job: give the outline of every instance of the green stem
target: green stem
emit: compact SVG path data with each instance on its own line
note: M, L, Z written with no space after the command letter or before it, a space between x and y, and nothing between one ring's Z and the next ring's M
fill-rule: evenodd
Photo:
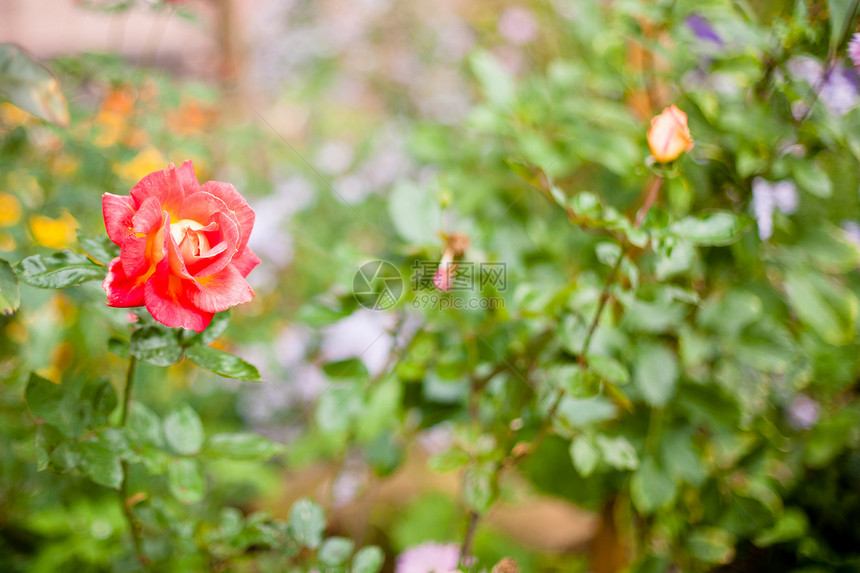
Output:
M134 546L135 553L139 562L146 567L150 562L143 552L140 526L134 517L129 499L129 465L127 461L122 461L122 480L119 491L121 508L128 524ZM121 406L120 428L124 428L127 422L131 399L131 395L136 372L137 360L136 356L130 356Z

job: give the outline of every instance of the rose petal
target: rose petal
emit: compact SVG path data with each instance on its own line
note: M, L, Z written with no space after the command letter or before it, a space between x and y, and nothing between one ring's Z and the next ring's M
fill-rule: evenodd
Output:
M115 244L120 245L125 236L132 233L134 210L135 206L133 198L129 196L119 196L108 193L103 194L103 215L108 236Z
M145 277L130 277L126 275L121 264L120 257L116 257L109 263L107 275L103 282L103 287L107 295L107 305L113 307L132 307L144 305L144 293Z
M246 247L243 251L235 256L232 261L232 265L241 273L243 277L247 277L248 275L261 261L258 256L254 253L250 247Z
M197 307L204 311L211 312L221 312L235 305L251 301L256 294L238 270L232 265L228 265L223 270L203 278L197 278L198 289L187 291L188 299Z
M248 205L246 200L236 189L233 185L227 183L215 181L210 181L201 185L201 190L215 196L224 201L230 210L235 214L240 234L240 238L238 248L238 252L242 252L247 244L255 219L255 213Z
M183 187L176 169L172 163L167 169L154 172L146 176L129 191L139 206L147 199L151 197L157 199L160 206L169 212L175 213L183 203L184 197Z
M193 165L191 160L186 160L176 171L181 187L183 190L186 197L191 194L198 192L200 189L200 185L195 173Z
M169 257L165 257L158 264L154 273L145 284L144 293L145 305L155 320L169 327L179 327L201 332L207 327L213 317L212 313L203 311L196 307L188 298L187 292L195 288L193 282L171 274Z
M149 234L155 229L164 224L164 213L158 199L151 197L143 201L133 219L134 233L145 235Z

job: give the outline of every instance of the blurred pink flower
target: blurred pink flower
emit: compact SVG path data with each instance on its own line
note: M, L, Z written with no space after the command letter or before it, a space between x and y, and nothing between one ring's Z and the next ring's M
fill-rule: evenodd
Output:
M427 542L408 549L397 558L395 573L447 573L457 570L459 558L459 547L455 544L444 544L433 542Z
M531 43L537 38L539 29L538 24L532 12L525 8L518 6L513 6L504 10L498 21L498 30L502 37L508 42L518 46L522 46Z

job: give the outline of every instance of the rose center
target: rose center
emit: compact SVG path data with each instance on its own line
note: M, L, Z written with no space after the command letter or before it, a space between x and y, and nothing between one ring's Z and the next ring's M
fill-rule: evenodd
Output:
M171 223L170 228L170 232L171 236L177 245L180 245L186 237L190 240L195 256L210 249L210 244L204 232L198 232L207 227L198 222L190 219L183 219L175 223Z

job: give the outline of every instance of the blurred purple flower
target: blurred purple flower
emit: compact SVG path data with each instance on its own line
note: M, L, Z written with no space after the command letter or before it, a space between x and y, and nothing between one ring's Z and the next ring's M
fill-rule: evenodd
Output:
M845 233L847 238L851 243L860 248L860 226L857 222L851 221L843 221L842 228Z
M846 114L860 103L860 80L854 70L836 62L828 70L817 60L808 56L795 56L789 60L787 66L790 73L795 79L804 81L817 91L819 98L831 114L840 117ZM794 102L792 112L798 119L806 114L808 107L807 102Z
M459 547L455 544L444 544L433 542L428 542L408 549L402 553L397 559L395 573L446 573L457 570L459 558Z
M719 46L723 46L724 42L707 20L703 16L694 13L686 18L685 23L690 29L700 40L713 42Z
M818 422L820 408L818 403L814 400L805 395L801 394L794 398L790 405L788 414L789 422L794 428L798 429L807 430L814 426Z
M522 46L531 43L537 38L539 29L538 24L532 12L526 8L518 6L513 6L504 10L501 15L498 22L498 30L502 37L508 42L518 46Z
M847 51L856 71L860 74L860 33L855 33L853 36L851 41L849 42Z
M772 183L758 176L753 182L753 194L752 207L758 225L760 240L765 241L771 237L773 230L773 214L776 209L788 215L792 214L796 211L799 201L797 190L794 183L787 180Z

